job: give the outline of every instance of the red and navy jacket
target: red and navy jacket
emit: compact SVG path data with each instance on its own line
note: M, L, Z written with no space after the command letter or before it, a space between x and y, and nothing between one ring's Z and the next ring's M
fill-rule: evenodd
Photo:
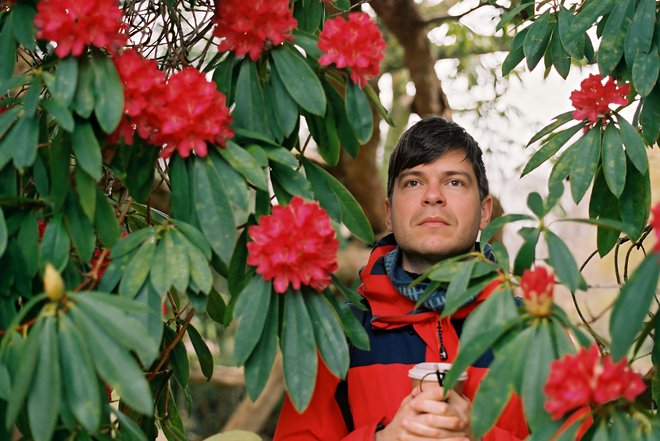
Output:
M356 312L369 336L371 349L366 351L351 347L349 370L345 381L334 377L320 360L315 389L309 407L300 415L286 396L273 440L297 441L314 440L332 441L345 440L373 440L378 425L386 425L392 420L404 397L410 393L411 387L408 370L417 363L438 361L451 362L457 354L462 326L468 314L493 291L497 284L492 284L479 294L474 302L458 310L452 317L440 318L439 313L430 311L412 314L415 304L396 290L386 274L383 257L397 245L390 234L376 245L367 264L360 273L362 283L358 290L369 310ZM483 441L512 441L524 439L529 435L520 400L514 396L491 431L484 437ZM479 384L493 358L489 350L469 368L464 393L472 401Z

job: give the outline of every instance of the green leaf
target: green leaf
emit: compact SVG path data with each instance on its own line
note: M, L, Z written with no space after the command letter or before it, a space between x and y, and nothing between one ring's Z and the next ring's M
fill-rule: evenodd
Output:
M0 169L8 162L9 158L13 158L14 166L19 169L23 169L30 166L35 162L37 155L37 146L39 134L39 123L37 119L32 117L21 117L18 121L4 137L4 140L0 141Z
M621 0L610 14L604 28L598 53L598 63L600 72L604 75L609 75L619 63L624 52L624 44L627 32L632 21L635 4L635 0Z
M78 63L76 57L70 56L58 62L54 79L51 89L49 86L54 102L67 109L72 102L76 92L78 79Z
M482 230L480 237L480 241L484 243L488 242L493 237L495 233L507 223L515 222L523 220L530 220L534 219L531 216L523 214L508 214L501 216L494 219Z
M85 214L73 192L69 192L64 209L65 222L74 245L77 250L80 257L84 262L89 262L92 257L96 243L96 239L92 224Z
M189 174L187 164L187 160L182 158L178 155L174 155L170 160L168 172L170 178L171 188L171 196L170 201L172 216L185 221L189 221L191 208L191 200ZM193 161L192 157L189 161Z
M304 31L299 28L295 28L292 33L294 37L294 43L303 49L307 55L316 60L321 57L323 53L318 47L318 36L313 33Z
M357 139L352 125L347 116L345 101L334 88L326 80L323 83L329 105L329 112L331 112L336 126L337 135L341 144L349 155L355 158L359 152L360 145Z
M635 59L632 70L632 76L633 82L638 93L643 97L647 96L653 89L656 83L660 69L660 55L656 46L652 46L649 53L639 53Z
M28 87L27 91L23 96L24 116L30 117L34 117L39 101L41 90L41 80L38 76L33 76Z
M244 60L241 65L236 86L235 95L235 107L232 113L233 122L236 127L242 127L246 129L261 133L270 134L266 114L264 111L265 105L263 92L255 64L249 60Z
M313 199L310 183L302 174L287 166L284 166L274 162L271 165L271 177L277 181L289 194L302 196L307 199Z
M272 88L275 107L277 110L275 117L278 125L285 136L290 136L297 124L299 115L298 106L286 89L284 84L275 69L272 69L270 79Z
M111 250L111 254L114 259L125 256L133 251L147 239L155 233L155 227L148 227L146 228L139 229L121 238Z
M570 173L570 186L572 197L576 204L580 202L593 180L595 173L600 161L601 143L601 132L600 127L596 126L578 141L580 145L579 149L576 154Z
M85 58L80 58L78 61L78 78L76 91L73 103L73 108L78 115L85 119L89 118L93 112L96 100L94 94L94 74L89 60Z
M4 364L0 364L0 398L6 401L8 401L11 395L11 382L7 368Z
M119 286L119 291L120 295L133 299L146 280L150 270L152 260L156 246L156 238L152 236L145 240L135 254L134 253L123 276Z
M192 283L204 294L208 294L212 287L212 274L209 265L209 261L201 250L187 240L185 236L175 230L174 231L175 241L182 243L187 252L190 270L190 278Z
M318 200L322 208L326 210L331 218L337 222L341 222L341 209L338 198L333 191L326 178L313 163L302 156L301 160L304 167L307 178L311 184L315 199Z
M108 134L112 133L118 125L124 113L124 100L123 85L115 67L111 59L107 56L98 53L90 59L91 66L93 73L93 86L95 103L94 112L101 129Z
M322 116L326 113L327 100L321 83L318 77L296 50L289 45L286 44L270 52L274 63L274 67L277 71L277 74L284 84L285 88L296 103L305 110L315 115Z
M228 141L226 148L218 150L222 157L237 171L256 187L266 191L268 190L268 184L262 168L254 157L248 151L231 141Z
M168 265L168 257L165 240L161 238L156 246L152 260L149 274L149 278L151 285L158 294L162 296L167 292L174 283L175 273ZM167 235L171 234L169 230L163 234Z
M212 251L210 246L208 242L200 231L195 227L180 220L172 219L173 222L181 233L197 248L202 251L207 260L211 260L212 255Z
M503 29L505 25L509 23L519 14L526 8L527 8L531 5L533 5L534 1L523 1L501 16L500 20L496 27L496 31Z
M547 213L544 205L543 200L540 194L536 192L531 192L533 193L528 194L527 201L527 206L539 219L544 217Z
M113 208L110 204L107 198L101 189L97 187L96 192L97 197L95 214L94 218L94 222L100 241L108 248L112 248L120 237L116 216Z
M570 29L569 33L566 34L566 37L569 41L575 39L584 34L587 30L591 28L598 18L609 13L619 0L599 0L585 3L573 20Z
M39 259L38 258L39 249L38 242L38 223L35 214L31 213L25 217L21 225L17 238L17 243L25 262L25 272L29 278L34 277L38 268ZM3 234L4 215L0 209L0 256L3 252L2 238Z
M531 337L527 347L528 350L524 359L524 371L522 383L521 397L523 401L525 415L531 431L536 431L550 421L550 417L544 410L545 396L543 391L548 375L551 361L556 358L554 353L550 326L547 320L543 320L535 326L535 334Z
M532 171L549 159L573 136L586 124L583 122L551 135L543 143L541 148L533 155L525 166L520 177L524 176Z
M85 344L84 339L67 314L61 314L59 318L58 340L60 351L60 362L66 401L77 419L85 429L95 433L99 426L101 418L101 410L99 404L101 400L98 382L93 366L92 358Z
M372 135L373 129L373 119L370 105L364 92L360 87L351 81L347 81L345 100L345 108L347 117L352 127L356 138L360 144L364 144L368 142Z
M225 58L219 63L215 67L212 78L213 81L216 85L217 90L223 93L226 97L228 105L233 102L233 90L234 68L238 61L232 53L228 52Z
M61 386L61 375L58 357L59 351L55 316L44 317L44 328L40 340L39 356L34 379L28 398L27 405L28 416L32 435L36 441L49 441L54 431L59 413L60 403L58 399L53 400L54 397L60 397Z
M651 194L649 173L641 174L628 162L626 184L619 200L619 207L621 218L623 222L630 225L631 229L629 233L631 239L636 240L639 238L646 224L650 208L651 200Z
M465 299L463 295L467 289L473 269L475 265L475 260L470 260L466 262L462 262L458 270L452 278L447 289L445 310L443 310L443 316L449 316L465 303Z
M612 193L618 198L621 194L624 188L626 177L626 158L621 138L619 132L612 124L608 124L604 133L602 146L603 152L603 156L602 161L604 176L608 186Z
M545 235L548 247L550 265L555 269L557 276L561 282L565 284L568 289L573 293L578 288L581 278L576 261L566 244L556 235L551 230L546 230Z
M202 372L207 381L210 381L213 374L214 366L214 362L212 354L203 338L194 326L193 327L190 323L187 328L188 335L190 339L199 361Z
M40 252L40 267L44 268L46 263L50 262L58 271L62 272L68 263L70 252L70 239L63 222L63 214L59 213L52 217L48 222L42 238Z
M173 271L173 285L178 291L183 292L190 286L190 274L191 272L189 259L187 255L188 241L174 230L170 230L169 234L166 234L164 238L167 257L167 261L171 271Z
M193 164L193 177L195 188L195 197L194 204L202 231L213 249L224 262L230 261L236 239L236 227L230 204L221 181L221 177L216 172L209 158L203 159L197 157Z
M26 4L17 3L12 6L11 10L12 12L6 24L7 25L11 24L11 28L17 41L28 50L33 51L35 47L35 32L33 21L37 11L32 7Z
M101 149L92 127L90 123L86 121L78 121L73 131L72 140L73 150L76 156L79 166L89 175L97 181L102 177L102 162Z
M529 28L525 28L516 34L513 40L511 45L511 49L503 62L502 67L502 76L508 75L525 57L523 49L523 43Z
M96 370L101 377L112 389L116 389L124 402L136 411L145 415L151 415L153 411L153 405L151 393L146 379L133 356L125 349L118 345L114 337L109 335L100 327L96 321L90 318L77 307L70 308L76 328L85 336L88 350L93 350L94 355L93 360Z
M60 105L58 102L50 100L42 100L41 104L44 109L48 112L65 131L69 132L73 132L75 124L73 117L70 111L66 108Z
M653 41L654 25L656 19L655 14L656 4L655 0L639 0L629 30L626 35L624 50L625 60L628 65L634 65L636 57L640 54L649 52Z
M314 332L312 322L307 311L302 295L299 291L289 291L285 294L284 303L284 312L280 342L283 358L283 366L286 389L293 405L300 414L306 409L311 399L317 374L318 365L317 350L314 338Z
M338 164L341 151L341 146L332 109L326 113L325 118L312 118L316 121L317 131L322 136L315 136L318 142L317 148L320 155L329 165L334 166ZM313 129L314 124L310 125L310 130ZM315 134L313 130L312 134Z
M660 135L660 85L657 85L654 89L651 94L644 98L643 105L639 120L642 127L644 136L646 143L650 145L657 141Z
M329 370L338 378L345 378L349 365L349 353L347 341L340 324L336 317L335 312L319 293L311 289L305 289L303 295L306 307L310 317L314 334L314 338L318 347L320 354Z
M76 295L75 300L76 306L103 331L112 336L115 343L128 350L133 350L145 366L149 366L157 358L159 344L147 331L143 323L134 318L123 308L106 301L100 301L98 297L83 295ZM135 312L138 306L134 300L131 312Z
M0 257L6 249L8 240L8 233L5 219L4 214L2 209L0 207Z
M279 322L280 300L281 296L273 296L270 303L269 309L261 336L254 350L245 363L245 377L246 387L248 394L253 401L256 401L263 390L269 378L277 350L277 342Z
M518 232L524 240L524 241L517 254L514 263L513 273L518 276L522 275L525 269L529 269L535 260L536 254L535 252L540 233L538 228L521 228Z
M365 350L369 350L370 346L370 342L368 334L356 317L351 307L347 304L338 300L334 295L325 290L323 294L336 313L341 323L341 325L345 333L352 345L359 349ZM358 305L354 305L355 308L362 309Z
M548 44L552 30L554 26L550 24L550 12L547 11L536 19L530 27L524 39L523 46L523 52L527 60L527 64L530 71L534 69L542 57Z
M209 298L206 311L209 317L215 322L220 324L224 324L224 319L227 307L223 299L218 292L213 288L209 294Z
M130 148L130 155L127 168L127 175L124 181L131 195L137 202L146 203L151 193L155 175L154 171L159 155L159 150L153 146L142 143L135 142Z
M644 142L637 131L626 119L618 115L616 120L619 124L619 127L621 131L621 138L626 147L626 153L639 172L645 174L649 167L649 163Z
M189 381L189 376L190 372L188 356L185 346L182 340L179 340L175 345L169 357L174 377L182 388L186 389ZM175 331L168 326L164 327L164 341L168 346L172 344L177 335Z
M570 71L571 65L571 58L562 45L558 27L555 25L552 35L549 49L552 57L552 61L558 74L563 78L566 79Z
M597 173L589 203L589 217L593 219L604 219L620 221L618 202L617 198L611 192L608 187L602 172ZM598 226L597 231L597 248L600 256L604 257L615 245L621 233L617 230L602 226Z
M652 301L655 297L655 292L660 274L660 267L657 262L659 253L649 253L632 274L628 280L623 286L614 306L610 323L610 330L612 337L612 357L617 360L626 355L637 334L640 330L648 312Z
M50 193L46 198L48 203L55 209L59 209L63 203L69 191L70 185L70 144L67 142L63 142L62 138L55 138L51 146L48 150L49 160L49 168L51 179L51 184Z
M584 57L585 49L585 36L584 32L580 33L573 31L572 28L575 18L572 13L562 6L559 10L558 23L558 28L562 44L568 54L573 58L579 60Z
M143 432L133 419L130 418L122 412L112 406L108 405L109 410L116 416L119 423L119 432L121 436L124 441L148 441L147 438Z
M17 45L12 30L12 26L4 25L0 30L0 54L3 54L0 58L0 82L11 78L14 72L17 56ZM0 93L4 95L5 91L3 89Z
M254 276L250 282L243 290L239 296L234 309L234 318L240 318L236 334L234 349L234 354L238 363L243 364L253 351L261 337L272 296L271 281L266 281L260 276Z

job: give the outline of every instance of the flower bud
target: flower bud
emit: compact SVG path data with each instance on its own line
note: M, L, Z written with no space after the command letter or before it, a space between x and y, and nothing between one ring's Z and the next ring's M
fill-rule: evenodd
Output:
M521 287L523 294L526 309L529 314L535 317L544 317L551 313L553 302L554 275L544 267L537 267L533 270L525 270L521 280Z
M46 265L44 273L44 290L51 301L58 302L64 297L66 292L63 279L55 267L49 262Z

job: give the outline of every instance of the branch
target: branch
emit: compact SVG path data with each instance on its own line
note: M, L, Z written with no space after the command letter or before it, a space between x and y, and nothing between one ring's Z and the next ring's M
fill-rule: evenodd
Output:
M431 26L435 27L447 21L457 21L475 11L485 6L492 6L496 7L499 5L493 5L486 3L481 3L473 8L463 13L456 15L449 15L439 16L433 17L423 22L423 26L427 27ZM504 9L503 7L500 9Z

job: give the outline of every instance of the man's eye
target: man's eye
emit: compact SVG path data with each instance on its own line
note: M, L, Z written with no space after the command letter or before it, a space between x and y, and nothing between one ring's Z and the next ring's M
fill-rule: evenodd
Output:
M416 187L418 184L419 186L419 181L415 180L411 180L404 182L404 187Z
M455 180L450 180L448 184L453 187L459 187L463 185L462 181L454 179Z

